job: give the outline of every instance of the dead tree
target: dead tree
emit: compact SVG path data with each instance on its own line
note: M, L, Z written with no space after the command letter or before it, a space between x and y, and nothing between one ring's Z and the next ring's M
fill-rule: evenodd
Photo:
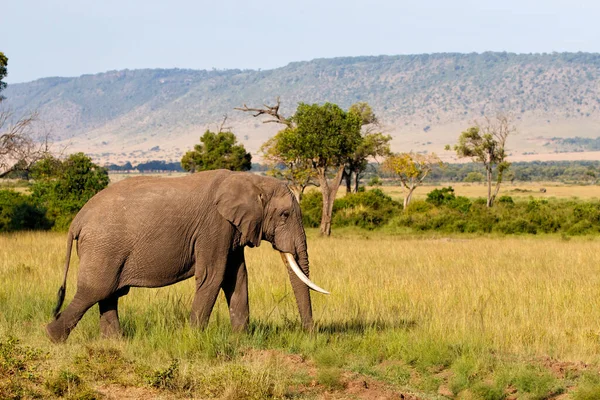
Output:
M38 161L45 156L50 153L50 132L46 129L36 132L35 126L38 121L38 112L33 112L23 117L16 119L13 112L8 109L0 109L0 178L4 177L16 169L27 171Z

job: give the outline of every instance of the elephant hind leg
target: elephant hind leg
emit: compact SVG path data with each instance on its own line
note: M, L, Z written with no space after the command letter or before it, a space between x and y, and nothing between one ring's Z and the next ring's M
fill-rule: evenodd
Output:
M118 313L118 301L120 297L126 295L130 289L128 287L118 291L107 298L103 300L99 301L100 323L100 328L101 336L105 338L120 337L122 336Z
M88 309L90 308L99 301L97 298L91 297L83 291L78 289L78 290L74 298L71 302L57 318L46 326L46 331L50 339L55 343L64 342Z

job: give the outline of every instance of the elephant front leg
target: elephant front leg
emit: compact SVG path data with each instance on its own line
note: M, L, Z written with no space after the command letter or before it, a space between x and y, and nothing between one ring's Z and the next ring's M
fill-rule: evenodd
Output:
M214 260L210 263L206 260L198 257L195 269L196 291L192 305L190 322L193 327L204 328L208 325L209 319L223 281L227 260L226 258Z
M234 331L241 331L247 329L249 322L248 282L247 276L247 272L244 258L243 249L240 249L231 259L228 265L222 288L225 294L229 307L231 324Z
M193 327L204 329L208 324L212 310L216 301L219 291L219 286L213 287L212 285L205 287L197 287L195 296L193 301L190 322Z

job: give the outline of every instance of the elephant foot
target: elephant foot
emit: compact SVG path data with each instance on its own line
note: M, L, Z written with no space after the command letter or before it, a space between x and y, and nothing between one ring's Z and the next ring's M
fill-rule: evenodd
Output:
M56 320L46 325L46 333L50 340L54 343L62 343L66 341L68 337L70 332L69 332L64 328L63 324Z
M190 319L190 326L195 329L204 330L208 325L209 321L209 317L206 317L206 315L199 315L193 312L192 313Z
M109 339L118 339L122 338L123 334L119 324L118 321L115 325L115 323L101 323L100 325L100 329L102 338Z
M310 322L304 323L302 323L302 328L305 332L310 333L314 332L315 330L315 326L313 322L311 320Z
M238 333L247 332L249 324L248 323L238 324L233 324L232 322L232 331Z

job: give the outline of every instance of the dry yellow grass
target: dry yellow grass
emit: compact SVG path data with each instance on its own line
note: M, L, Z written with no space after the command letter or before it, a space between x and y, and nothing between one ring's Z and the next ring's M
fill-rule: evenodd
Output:
M576 240L564 241L559 238L538 238L412 239L369 234L364 237L351 235L329 238L312 237L309 242L313 281L333 292L331 296L313 295L315 318L322 326L341 324L351 320L368 323L378 321L389 327L409 326L414 334L456 342L479 342L499 351L519 355L550 355L561 358L597 362L600 349L600 242L596 240ZM21 332L29 307L37 308L34 329L27 324L27 339L42 345L45 341L41 325L48 319L61 278L65 246L63 233L27 233L0 236L0 273L3 277L2 303L8 304L14 312L23 311L22 315L10 315L15 325L3 318L0 333ZM260 248L247 251L250 281L251 318L267 323L280 323L285 320L297 320L298 316L286 273L278 255L265 243ZM185 308L190 304L193 294L193 279L183 283L160 289L135 289L123 299L123 319L136 312L148 312L175 298ZM79 343L97 335L92 330L77 328L70 341ZM67 301L74 295L77 266L77 258L70 272ZM213 319L228 319L226 307L221 297ZM87 323L96 325L97 313L91 309L86 316ZM38 314L40 306L49 313Z
M550 357L557 360L589 363L596 368L600 363L600 241L594 238L562 240L558 237L455 238L401 237L355 231L338 232L333 238L321 238L310 230L309 247L312 280L332 292L330 296L313 294L313 307L318 329L316 334L310 335L292 327L299 318L287 276L278 254L265 242L260 248L246 250L249 276L252 333L242 337L231 336L224 297L219 298L207 333L198 332L189 328L187 320L193 293L194 279L161 289L134 288L122 301L120 313L126 333L126 340L106 341L99 338L97 308L90 309L64 346L51 345L45 337L43 326L49 319L63 270L66 235L46 232L0 235L0 275L3 281L0 296L0 339L11 335L21 338L23 343L44 350L56 369L73 368L73 362L90 348L108 346L149 369L167 365L175 358L183 360L180 372L188 377L241 365L266 380L265 386L279 380L279 393L284 393L294 372L269 356L266 360L247 358L270 348L304 354L325 371L322 379L339 379L339 367L376 372L407 363L414 365L454 365L469 354L477 361L493 357L501 363L481 364L482 374L492 374L505 363L521 363ZM432 369L417 369L409 383L424 393L436 392L442 378L426 378ZM67 290L67 302L74 296L78 262L74 257ZM128 377L116 379L120 385L133 385L136 379ZM397 382L387 371L382 376Z
M528 183L503 184L498 196L507 195L516 198L527 198L530 196L537 198L571 198L576 197L582 199L596 199L600 198L600 186L594 185L570 185L553 182L532 182ZM485 184L454 182L449 182L436 185L426 185L417 188L412 198L425 200L427 193L435 189L449 186L453 187L457 196L463 196L471 198L483 197L487 197L487 187ZM395 199L399 200L404 198L405 192L401 186L384 186L379 188ZM546 188L546 193L540 192L540 188Z

